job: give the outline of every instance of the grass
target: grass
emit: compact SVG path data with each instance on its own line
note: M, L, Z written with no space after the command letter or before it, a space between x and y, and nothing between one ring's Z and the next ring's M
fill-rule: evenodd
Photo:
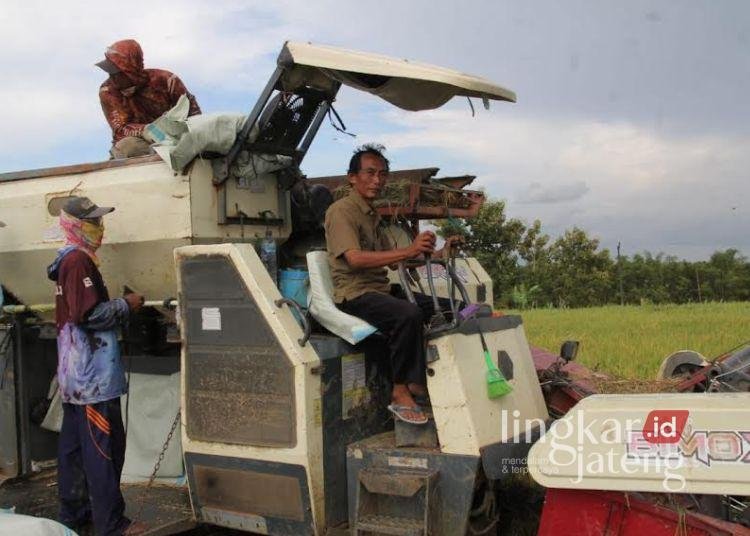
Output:
M662 359L676 351L686 349L698 351L708 358L717 356L750 339L750 302L674 305L611 306L577 309L537 309L521 311L529 343L557 352L565 339L573 339L581 342L577 360L590 368L623 378L654 379Z

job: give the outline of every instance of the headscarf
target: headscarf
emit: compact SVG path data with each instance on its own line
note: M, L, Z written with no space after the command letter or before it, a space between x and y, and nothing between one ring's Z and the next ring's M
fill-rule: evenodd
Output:
M103 238L104 226L89 220L78 219L62 210L61 209L59 222L65 236L66 245L73 246L85 252L98 267L99 261L96 255L96 251L100 246Z
M148 74L144 72L143 53L141 48L138 42L131 39L114 42L105 52L105 57L115 65L136 87L140 87L146 84L149 79Z

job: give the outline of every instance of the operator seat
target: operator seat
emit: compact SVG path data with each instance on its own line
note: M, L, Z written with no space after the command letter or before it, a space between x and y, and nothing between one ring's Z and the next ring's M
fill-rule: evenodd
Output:
M310 285L310 300L309 311L313 318L328 330L353 345L357 344L377 331L375 327L361 319L343 312L337 308L333 300L333 283L328 262L328 251L312 251L306 254Z

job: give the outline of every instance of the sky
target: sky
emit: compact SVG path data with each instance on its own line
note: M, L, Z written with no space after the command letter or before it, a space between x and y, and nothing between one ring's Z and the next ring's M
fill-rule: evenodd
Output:
M343 88L335 105L354 139L324 124L301 167L309 177L343 173L354 146L368 142L385 143L393 168L440 167L441 175L472 174L490 197L507 200L507 213L528 223L540 218L544 231L554 237L577 225L613 250L620 241L624 255L649 250L692 260L707 258L713 251L733 247L750 256L750 3L746 0L565 0L461 0L382 0L376 3L353 0L199 1L61 2L2 0L0 19L2 82L0 89L0 172L105 160L111 138L98 101L98 87L107 75L93 66L108 45L119 39L136 38L144 49L145 65L177 72L206 112L248 112L271 74L283 42L288 39L352 48L440 65L487 78L517 92L518 103L493 102L488 111L478 103L473 117L466 99L455 99L436 111L404 112L374 97Z

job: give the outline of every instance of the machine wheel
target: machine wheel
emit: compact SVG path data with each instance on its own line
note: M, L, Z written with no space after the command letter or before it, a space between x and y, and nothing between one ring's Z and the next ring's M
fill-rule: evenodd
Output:
M700 353L690 350L682 350L672 354L664 359L657 373L656 380L667 380L690 375L708 364L704 357Z

